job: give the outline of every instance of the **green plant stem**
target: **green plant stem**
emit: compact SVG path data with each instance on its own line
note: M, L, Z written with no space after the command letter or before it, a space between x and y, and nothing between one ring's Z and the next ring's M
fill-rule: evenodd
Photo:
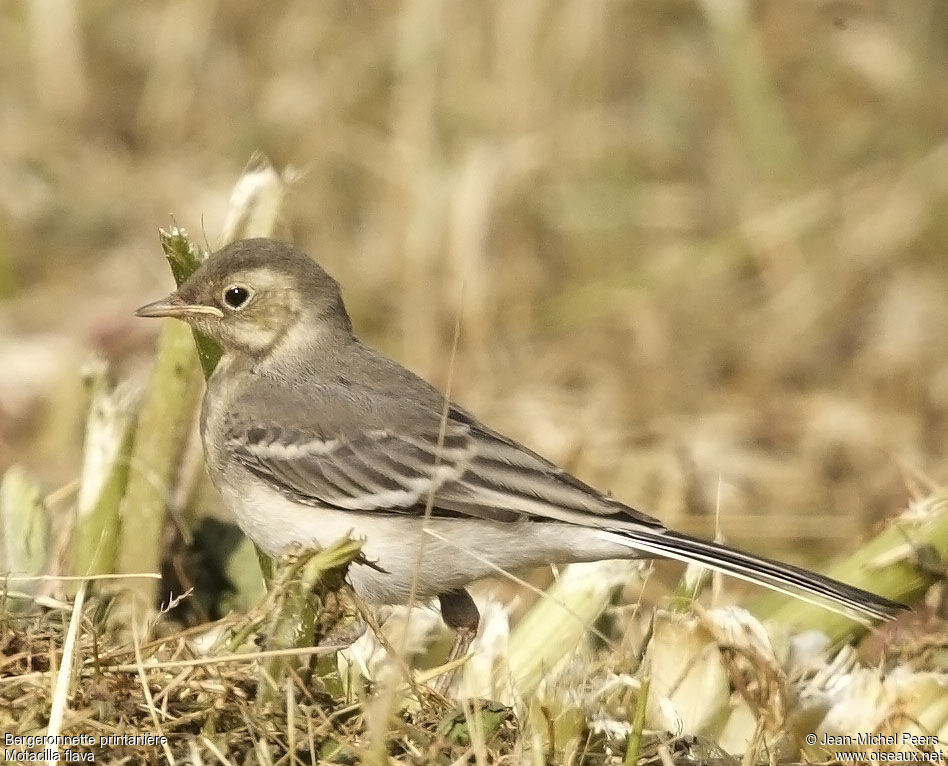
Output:
M944 563L948 559L948 495L943 491L921 503L908 514L891 522L887 528L847 559L831 569L829 576L900 602L911 604L920 598L932 584L943 577ZM850 641L865 631L866 626L845 615L833 613L817 605L772 594L766 594L751 604L751 612L763 619L770 619L792 626L795 631L819 629L836 642Z
M637 697L632 726L628 739L624 762L624 766L634 766L638 763L641 752L642 738L646 715L650 681L644 668L640 678L640 689Z
M38 486L21 467L14 465L4 474L0 486L0 572L22 575L36 575L43 571L49 557L50 533L50 519ZM28 593L34 592L37 583L16 583L16 590ZM15 610L28 607L29 603L14 599L8 608ZM6 582L0 588L6 592Z
M329 595L341 589L349 564L361 554L362 542L344 539L325 549L284 557L277 562L269 599L273 603L271 620L267 630L267 649L282 649L313 645L330 626L319 623ZM257 701L260 705L268 705L280 697L285 676L291 668L305 673L312 658L282 657L268 658L262 665L258 680Z
M105 365L90 374L91 401L88 414L84 447L84 463L81 477L75 525L70 544L70 572L78 574L101 574L115 571L120 532L120 508L127 485L134 433L136 397L126 386L109 391ZM70 589L74 593L78 584L71 584Z
M139 415L130 458L130 471L125 494L120 507L121 531L117 568L122 573L159 571L162 539L168 492L174 478L183 444L192 425L200 383L194 348L188 328L181 323L168 323L163 329L153 372ZM147 607L155 603L157 583L153 579L131 580L131 590L144 597Z

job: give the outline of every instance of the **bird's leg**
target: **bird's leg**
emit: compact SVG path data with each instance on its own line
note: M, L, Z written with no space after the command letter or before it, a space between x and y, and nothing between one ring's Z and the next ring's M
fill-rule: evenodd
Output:
M448 658L449 662L458 659L466 653L476 635L480 620L479 612L472 598L465 589L461 588L438 595L439 599L442 618L445 624L456 632L455 641ZM438 692L444 695L454 679L456 671L440 675L433 687Z
M479 625L480 617L476 604L466 590L462 588L441 594L439 598L442 618L446 625L457 631L468 630L472 635L476 634Z

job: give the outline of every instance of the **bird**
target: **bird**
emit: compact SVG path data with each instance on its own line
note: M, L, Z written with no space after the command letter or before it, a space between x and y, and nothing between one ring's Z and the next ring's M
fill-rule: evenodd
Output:
M139 317L175 317L217 343L224 352L206 384L199 425L210 478L242 529L267 555L325 547L346 536L363 539L364 563L349 568L350 584L367 603L380 605L439 600L444 623L459 631L476 631L480 615L466 588L473 581L502 572L556 564L614 559L668 558L698 565L769 588L830 604L864 620L889 620L906 608L897 602L808 570L669 529L662 522L595 488L525 446L486 425L419 376L358 340L337 282L311 257L285 242L267 237L238 240L210 255L176 291L135 311Z

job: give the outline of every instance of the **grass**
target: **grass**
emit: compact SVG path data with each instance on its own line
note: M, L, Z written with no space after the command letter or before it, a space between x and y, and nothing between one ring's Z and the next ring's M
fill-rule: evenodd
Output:
M202 472L190 405L201 386L189 336L178 338L184 366L165 354L155 369L184 374L177 393L139 402L156 340L130 311L172 287L152 234L172 210L198 243L214 247L246 226L270 228L312 253L340 280L362 336L441 386L478 415L601 487L681 528L816 567L872 537L907 505L916 513L882 530L874 565L887 556L909 571L922 560L916 594L942 571L938 514L948 441L945 175L947 14L940 3L701 2L449 4L418 0L383 6L285 1L259 12L201 1L163 8L121 3L4 5L0 10L4 143L0 174L0 467L4 472L4 523L38 530L27 563L2 562L27 573L160 573L163 579L93 581L77 608L75 580L10 581L3 607L0 664L0 730L42 732L56 703L65 732L159 732L172 736L174 760L284 762L329 760L331 749L371 762L605 761L629 757L624 729L642 708L640 666L649 624L635 604L663 604L679 570L660 566L644 590L601 593L601 616L540 618L551 602L519 588L507 633L500 617L482 677L512 656L531 657L535 688L512 693L502 713L470 707L456 714L427 694L363 684L320 655L313 683L280 666L264 714L256 706L267 658L207 662L199 633L236 630L253 652L272 641L271 627L248 619L263 590L253 550L218 524L224 515ZM295 169L256 218L225 193L255 149ZM884 657L879 645L940 646L941 624L925 611L918 623L864 641L862 652L885 667L910 660L910 650ZM770 689L800 689L761 672L745 673L734 649L718 646L733 710L760 721L748 677ZM546 662L518 630L557 621L579 628L574 663ZM752 754L787 761L807 717L763 726ZM170 762L162 747L101 751L99 759ZM777 611L783 625L837 629L790 606ZM645 731L640 757L686 747ZM74 668L65 697L52 691L60 667ZM926 650L920 672L943 672L937 651ZM873 693L898 696L884 673ZM728 582L726 599L747 602L740 587ZM9 517L20 496L33 515ZM73 616L76 630L70 661L65 640ZM456 358L449 362L457 320L462 330ZM713 634L714 617L691 627Z

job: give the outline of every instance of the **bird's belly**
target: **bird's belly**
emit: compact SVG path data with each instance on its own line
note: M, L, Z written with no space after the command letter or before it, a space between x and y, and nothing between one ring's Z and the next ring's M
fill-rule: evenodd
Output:
M554 522L493 522L472 518L423 519L416 516L383 511L368 513L310 506L294 502L261 483L242 494L221 485L226 504L235 512L239 526L266 553L276 556L293 548L327 547L346 536L366 540L362 551L367 559L379 568L359 564L350 568L349 579L360 596L373 603L406 604L414 587L417 600L426 600L483 577L551 563L629 557L628 547L600 541L598 530Z

